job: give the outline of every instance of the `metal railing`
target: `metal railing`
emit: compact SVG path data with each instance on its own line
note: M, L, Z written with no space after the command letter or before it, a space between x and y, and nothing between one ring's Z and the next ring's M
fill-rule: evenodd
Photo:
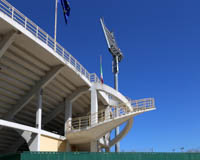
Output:
M87 128L100 123L104 122L104 121L117 118L127 114L140 112L143 111L150 109L155 108L154 98L145 98L145 99L135 100L131 100L130 102L132 106L133 110L131 112L130 109L126 106L121 104L117 107L114 107L110 108L110 110L105 109L91 115L86 116L82 117L73 118L69 124L72 126L67 126L67 129L68 131L75 130L87 129ZM118 115L116 115L116 109L118 109Z
M58 43L50 36L38 26L33 22L25 16L19 11L6 1L4 0L0 0L0 11L9 17L14 21L16 22L38 39L40 40L48 46L53 50L60 56L63 58L66 63L70 63L75 69L77 71L87 78L90 82L99 82L99 79L96 74L90 74L74 57L64 48Z
M0 0L0 11L12 19L12 20L16 22L26 30L28 31L34 36L48 46L60 56L63 58L67 65L69 62L73 68L84 76L91 82L96 82L100 83L100 81L98 77L95 73L90 74L69 52L58 43L54 41L54 39L50 36L38 26L10 4L6 1L4 0ZM115 109L117 108L113 108L110 112L110 114L106 114L105 110L99 112L92 115L87 116L73 119L71 125L72 123L72 127L69 129L79 129L91 126L91 125L95 120L96 122L96 117L98 117L97 123L103 122L105 120L117 117L115 114ZM133 106L133 112L135 112L148 109L150 108L154 108L154 100L151 98L147 99L139 100L133 100L135 101L130 100L131 105ZM118 117L125 114L129 113L129 109L126 107L124 107L125 103L120 107L119 112L120 110Z
M98 83L96 82L100 83L101 83L101 82L97 75L95 74L97 73L91 73L90 76L90 82L94 82Z

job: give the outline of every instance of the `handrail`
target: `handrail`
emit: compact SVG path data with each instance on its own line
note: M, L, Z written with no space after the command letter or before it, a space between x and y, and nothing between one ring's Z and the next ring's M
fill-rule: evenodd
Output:
M107 120L114 119L122 116L128 114L132 113L136 112L135 113L155 108L154 98L146 98L145 99L135 100L130 100L133 110L131 112L129 108L123 105L122 105L115 107L114 106L108 111L105 109L99 111L91 115L86 116L82 117L73 118L68 124L70 124L70 126L67 126L67 131L85 129L92 126L92 124L99 123L101 123ZM116 109L118 109L118 115L116 115Z
M66 63L70 63L73 67L73 68L84 76L91 82L100 82L98 76L95 74L90 74L74 57L64 48L49 35L43 30L33 22L25 16L19 11L10 4L5 0L0 0L0 11L9 17L20 25L34 36L40 40L53 50L60 56L64 59Z
M89 73L72 55L64 48L58 43L54 41L54 39L38 26L10 4L5 0L0 0L0 11L9 17L14 21L16 22L38 39L42 41L44 43L60 56L64 59L67 64L70 63L72 67L82 75L86 77L91 83L100 83L100 81L98 77L95 73ZM105 111L106 110L93 114L95 115L83 117L78 118L78 120L74 119L72 121L72 126L76 129L80 129L83 127L81 126L86 127L91 125L93 121L93 117L98 117L98 123L103 121L109 118L114 118L118 116L115 115L115 111L115 107L111 112L111 113L107 115ZM137 100L129 100L129 102L133 107L134 108L132 112L136 112L144 109L145 110L151 108L155 108L154 105L154 99L150 98L149 99ZM129 113L130 112L126 106L126 104L120 104L118 108L120 108L119 111L120 111L118 117L125 114ZM74 124L76 124L77 122L78 126ZM112 100L112 97L108 97L111 98Z

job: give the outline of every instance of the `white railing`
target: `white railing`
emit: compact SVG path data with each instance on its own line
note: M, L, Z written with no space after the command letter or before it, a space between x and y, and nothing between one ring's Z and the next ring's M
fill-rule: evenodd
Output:
M67 126L67 131L76 130L86 129L96 123L96 124L101 123L107 120L114 119L118 117L120 117L127 114L140 112L155 108L154 98L144 98L146 99L135 100L131 100L130 102L133 108L132 112L127 106L121 104L117 107L113 107L109 109L111 110L105 110L105 109L91 115L86 116L82 117L73 118L68 124L70 124L70 126ZM116 114L116 109L118 109L118 114Z
M64 59L66 63L70 63L75 69L77 71L87 78L91 83L96 82L100 83L100 81L98 77L95 73L90 74L71 54L58 43L54 41L55 40L33 22L25 16L15 8L6 1L4 0L0 0L0 11L9 17L20 25L34 36L40 40L48 46ZM93 116L94 117L98 116L98 123L103 121L106 119L111 118L115 118L115 107L111 112L110 114L105 114L105 111L98 112L91 116L82 117L78 118L72 120L72 128L70 129L78 129L89 126L93 120ZM150 99L136 100L132 101L131 99L130 102L133 107L133 112L136 112L141 110L145 110L150 108L154 108L154 101L151 97ZM128 113L129 111L127 108L122 105L119 110L119 116L123 115ZM108 98L112 98L112 96Z
M94 73L90 74L90 82L96 82L100 83L100 80L96 74L97 73Z
M66 61L64 62L70 63L76 70L77 71L87 78L90 82L99 82L99 79L96 74L90 74L74 57L65 49L58 43L54 41L54 39L50 36L38 26L33 22L25 16L5 0L0 0L0 11L9 17L23 27L28 31L34 36L40 40L52 49L60 56Z

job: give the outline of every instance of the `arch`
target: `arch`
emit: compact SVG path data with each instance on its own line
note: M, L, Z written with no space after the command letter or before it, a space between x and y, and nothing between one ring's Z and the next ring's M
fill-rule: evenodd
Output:
M109 147L111 147L121 140L129 131L131 129L133 122L133 118L130 118L127 122L126 126L125 127L120 133L119 135L109 142Z
M1 138L0 140L2 145L3 145L5 141L6 144L9 144L10 143L9 147L6 147L2 150L0 151L3 153L14 153L18 152L29 151L28 143L25 140L21 135L18 130L12 128L6 127L4 127L0 132L0 138Z

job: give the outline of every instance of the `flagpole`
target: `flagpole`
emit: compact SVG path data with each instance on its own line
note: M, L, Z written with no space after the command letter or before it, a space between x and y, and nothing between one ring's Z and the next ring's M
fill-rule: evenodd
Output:
M103 84L104 83L103 78L103 74L102 61L102 55L100 55L100 73L101 83Z
M54 30L55 28L54 33L54 49L56 52L56 45L57 31L57 14L58 4L58 0L55 0L55 26Z

